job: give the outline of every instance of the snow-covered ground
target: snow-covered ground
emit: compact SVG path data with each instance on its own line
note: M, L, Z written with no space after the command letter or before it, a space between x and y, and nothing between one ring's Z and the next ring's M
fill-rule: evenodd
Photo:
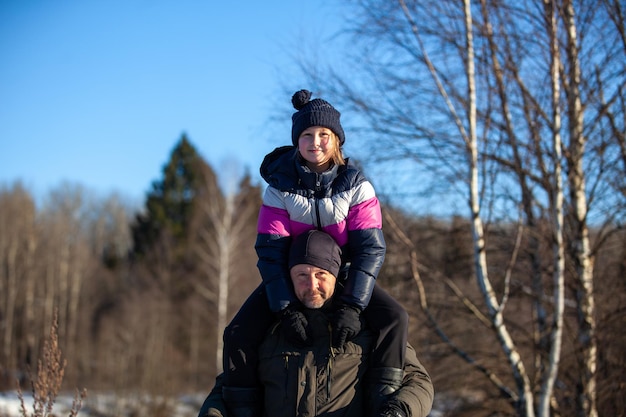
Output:
M159 407L159 403L163 404L162 400L151 398L141 398L137 397L124 399L111 394L88 394L77 417L150 417L156 415L166 415L170 417L196 417L207 394L199 394L179 397L175 399L171 399L167 402L168 408L167 413L163 407ZM16 392L0 392L0 417L22 417L21 405ZM74 397L70 394L66 395L59 395L53 409L54 415L58 417L69 417ZM31 394L24 394L27 415L31 416L33 412ZM440 411L433 409L428 417L439 417L444 414Z
M121 400L118 396L105 394L88 394L83 403L82 409L78 412L78 417L97 417L130 416L148 416L158 414L163 415L166 407L168 407L167 415L174 417L196 417L206 394L191 395L169 400L166 402L161 399L151 399L135 397ZM21 405L16 392L0 392L0 417L22 417ZM54 415L58 417L69 416L74 399L73 394L58 395L53 410ZM33 401L32 394L24 394L24 401L28 417L33 414ZM157 409L162 412L157 413Z

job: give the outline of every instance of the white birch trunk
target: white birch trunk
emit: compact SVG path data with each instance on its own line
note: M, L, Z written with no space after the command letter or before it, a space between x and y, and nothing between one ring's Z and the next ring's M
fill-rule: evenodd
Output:
M230 277L232 272L231 265L235 245L232 243L237 239L233 230L234 218L234 202L232 194L225 197L223 204L218 203L212 198L220 193L216 188L214 183L208 182L205 189L206 195L200 208L204 217L208 219L212 227L206 228L199 231L201 243L196 248L196 252L204 264L207 272L216 274L217 284L216 288L198 282L194 284L198 294L208 301L215 303L217 311L217 318L215 324L215 339L216 353L215 360L216 372L220 373L223 369L223 333L227 323L228 314L229 286Z
M554 281L554 314L548 363L539 401L538 412L539 417L550 417L550 407L554 390L554 386L558 373L561 354L563 327L564 301L564 279L565 261L563 231L563 186L561 164L561 140L560 131L561 127L560 104L560 64L556 18L552 0L544 0L544 8L546 12L546 20L550 22L549 27L551 56L552 122L553 164L554 168L553 177L553 191L551 205L552 215L554 267L553 277Z
M68 239L64 232L69 232L63 229L68 226L66 225L59 231L58 241L60 245L60 250L58 256L58 265L56 280L58 284L58 305L59 323L58 334L60 340L67 340L68 320L67 312L68 310L69 284L70 280L70 249Z
M464 6L467 48L467 74L469 105L468 121L469 127L468 143L470 188L470 205L472 221L472 230L477 281L486 303L496 334L512 368L519 393L518 411L527 417L534 417L533 395L529 379L523 363L515 345L504 323L502 310L500 307L488 277L483 226L480 213L478 170L478 147L476 129L476 100L473 37L473 25L470 0L464 0Z
M27 262L25 277L23 278L25 282L24 315L25 324L27 329L32 329L33 331L27 332L26 339L27 352L37 352L37 338L34 333L36 317L35 306L35 297L37 281L37 278L34 267L35 267L36 253L38 242L33 224L33 229L29 230Z
M222 216L221 224L216 228L218 232L219 261L218 280L218 297L217 306L218 314L216 338L216 370L219 372L223 367L223 332L227 322L229 291L230 263L232 255L231 252L231 244L229 236L232 232L233 202L233 197L230 195L226 197L224 212Z
M569 149L569 167L568 178L570 190L570 196L575 224L573 242L574 257L576 264L576 271L579 282L579 338L581 343L584 365L584 373L582 377L582 389L579 396L581 403L580 412L581 416L590 417L597 417L597 396L596 392L597 366L597 349L595 333L596 324L595 319L595 305L593 293L593 269L590 251L589 233L586 221L587 217L587 205L585 179L583 164L583 158L586 141L583 132L583 111L580 94L581 73L578 52L578 45L574 6L571 1L564 1L565 24L567 32L567 51L569 63L568 103L570 144Z
M15 312L17 292L17 274L16 270L17 246L17 239L10 237L5 257L6 267L6 284L4 289L4 312L5 316L3 321L4 331L3 356L8 361L6 365L7 369L12 371L15 367L15 355L13 355L13 332L15 328ZM5 282L5 276L1 278Z

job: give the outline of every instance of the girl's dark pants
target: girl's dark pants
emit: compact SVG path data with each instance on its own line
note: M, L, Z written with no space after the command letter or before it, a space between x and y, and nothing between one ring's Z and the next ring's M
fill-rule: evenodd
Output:
M271 325L277 320L275 314L270 311L263 284L261 284L247 299L224 332L224 353L223 357L224 379L224 386L237 387L255 387L258 383L257 377L258 349ZM405 349L407 343L408 327L408 315L401 305L376 283L367 308L363 312L368 326L377 338L372 354L369 366L373 368L385 368L389 367L403 369Z

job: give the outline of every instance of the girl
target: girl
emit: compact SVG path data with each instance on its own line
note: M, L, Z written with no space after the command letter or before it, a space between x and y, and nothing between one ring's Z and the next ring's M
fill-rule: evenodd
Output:
M245 302L224 333L224 379L223 396L231 417L260 416L260 398L256 374L257 349L270 325L279 318L290 340L297 345L310 344L306 320L290 285L288 265L288 252L292 238L311 229L323 230L334 238L342 250L342 268L337 278L343 285L339 306L334 313L331 323L333 345L340 346L360 331L362 314L369 328L377 334L369 378L370 397L375 400L374 407L387 395L399 387L403 378L404 350L407 340L408 315L398 303L375 283L385 255L386 247L382 231L381 209L372 186L358 169L342 156L342 148L345 138L338 111L325 100L318 98L311 100L311 91L301 90L292 95L292 103L297 111L292 116L292 146L279 147L266 156L261 166L261 174L268 184L258 218L258 234L255 246L258 256L258 266L263 282Z

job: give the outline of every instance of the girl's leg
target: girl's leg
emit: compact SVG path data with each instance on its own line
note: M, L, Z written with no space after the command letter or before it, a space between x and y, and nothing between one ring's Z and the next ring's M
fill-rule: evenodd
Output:
M258 358L258 349L265 335L275 318L269 307L263 283L261 284L247 299L225 330L223 335L224 345L223 358L224 380L224 386L231 387L256 387Z
M376 284L373 291L371 299L367 307L363 313L369 327L377 337L372 355L372 360L371 364L372 368L392 368L403 369L405 353L408 335L408 314L400 304L377 284Z
M371 358L366 385L368 389L367 402L367 409L370 410L372 416L379 416L378 411L383 403L401 386L404 374L404 362L408 333L408 315L400 304L376 284L369 303L363 314L369 327L373 331L376 338Z

